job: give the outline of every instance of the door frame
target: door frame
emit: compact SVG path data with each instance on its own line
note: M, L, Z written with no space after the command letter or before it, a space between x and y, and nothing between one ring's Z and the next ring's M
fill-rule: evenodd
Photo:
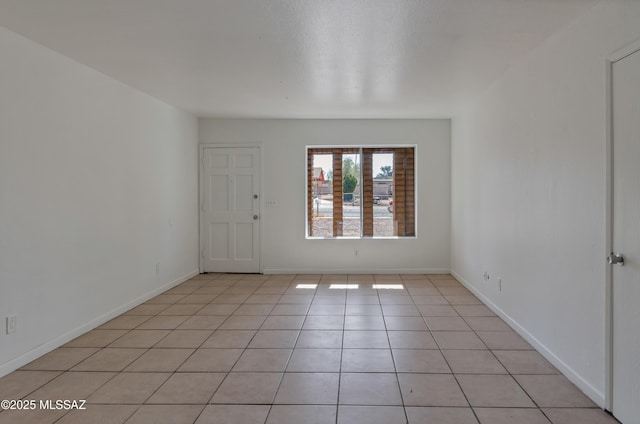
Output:
M610 54L606 61L606 142L605 165L606 173L605 196L606 202L605 219L606 223L605 240L605 250L602 257L603 261L613 250L613 191L614 187L613 174L614 167L613 158L614 145L613 122L614 117L613 102L613 67L615 63L635 53L640 51L640 39L632 42ZM605 269L605 394L605 410L612 412L613 402L613 287L613 268L606 264Z
M245 148L256 148L258 152L259 171L258 175L259 183L258 182L260 192L258 213L260 222L260 227L259 231L260 239L258 249L259 274L263 274L263 263L262 259L263 243L264 236L263 235L263 207L264 203L262 198L264 197L264 168L262 146L261 144L221 144L207 143L199 145L198 171L199 191L198 206L199 228L198 236L199 242L198 258L199 266L199 272L204 273L204 263L205 238L204 233L205 229L204 210L204 157L205 149L214 148L223 148L225 149L236 148L240 149Z

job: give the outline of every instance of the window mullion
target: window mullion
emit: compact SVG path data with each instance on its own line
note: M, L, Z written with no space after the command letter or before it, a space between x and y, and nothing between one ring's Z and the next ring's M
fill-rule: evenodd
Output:
M373 153L372 149L362 149L361 152L361 203L361 214L362 218L361 227L361 234L365 237L372 237L373 235L374 220L373 213Z
M405 160L404 149L397 149L394 153L394 188L393 192L394 206L393 210L394 220L394 235L401 237L405 236Z
M343 191L342 158L342 153L341 149L335 149L333 153L333 237L339 237L343 235Z

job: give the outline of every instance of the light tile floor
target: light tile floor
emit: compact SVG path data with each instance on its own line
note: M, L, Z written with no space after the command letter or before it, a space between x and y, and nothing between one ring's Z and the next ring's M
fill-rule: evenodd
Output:
M0 399L48 400L87 400L85 410L7 410L0 413L0 423L126 423L341 424L451 423L462 424L615 423L529 345L450 275L254 275L204 274L179 285L0 379Z

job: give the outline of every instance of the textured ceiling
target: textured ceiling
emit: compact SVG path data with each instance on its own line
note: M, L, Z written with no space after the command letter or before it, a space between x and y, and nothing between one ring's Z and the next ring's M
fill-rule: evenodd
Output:
M460 104L482 92L513 63L595 3L595 0L0 0L0 25L176 106L202 117L377 118L449 117Z

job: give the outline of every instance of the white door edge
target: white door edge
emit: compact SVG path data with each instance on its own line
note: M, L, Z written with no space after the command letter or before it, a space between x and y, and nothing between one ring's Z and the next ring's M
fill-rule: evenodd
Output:
M613 144L614 140L613 127L614 115L613 106L614 102L613 95L613 67L615 63L635 53L640 51L640 38L611 53L606 60L606 129L605 152L605 199L606 203L605 214L605 246L603 254L603 261L613 250L613 199ZM612 412L613 402L613 312L613 268L606 264L604 277L605 285L605 388L604 392L605 398L604 410Z

